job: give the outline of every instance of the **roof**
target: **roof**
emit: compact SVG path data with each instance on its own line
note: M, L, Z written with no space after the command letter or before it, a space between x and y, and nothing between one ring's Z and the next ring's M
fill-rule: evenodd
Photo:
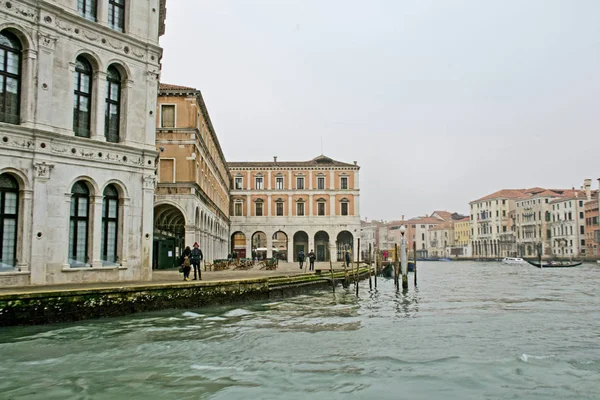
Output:
M472 203L493 199L516 199L524 196L527 189L502 189L498 191L478 199L471 202Z
M260 168L289 167L308 167L306 168L323 166L344 167L359 168L358 164L352 164L334 160L324 155L319 156L307 161L261 161L255 162L255 161L227 162L229 168Z
M452 218L453 213L446 211L435 211L432 213L432 217L434 213L435 214L439 215L442 219L447 220Z
M456 220L455 219L455 223L466 222L470 222L470 216L466 216L460 219Z
M548 189L537 187L526 189L503 189L469 203L474 203L486 200L497 199L511 199L518 200L539 197L551 197L574 196L578 192L580 196L584 192L572 189Z
M442 223L444 224L440 224L430 229L430 231L435 231L442 230L451 229L453 225L452 223Z
M197 89L195 88L177 85L169 84L160 82L159 87L159 91L175 90L180 91L197 91Z
M418 217L410 219L405 222L412 224L440 224L444 222L438 218L425 216L426 217Z

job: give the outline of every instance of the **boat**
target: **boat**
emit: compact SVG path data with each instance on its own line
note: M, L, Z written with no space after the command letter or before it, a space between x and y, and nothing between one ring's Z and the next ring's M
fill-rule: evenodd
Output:
M417 258L417 261L451 261L451 258L447 257L441 257L443 258L437 257L426 257L424 258Z
M394 266L392 262L390 264L384 267L382 271L382 275L385 277L389 278L393 277ZM414 272L414 268L415 266L414 262L408 262L408 272Z
M584 262L580 261L567 262L559 261L552 261L542 262L542 263L534 261L528 261L530 260L526 261L530 264L539 268L562 268L575 267L580 265Z
M526 264L526 261L521 258L510 257L506 257L502 259L502 263L507 264Z

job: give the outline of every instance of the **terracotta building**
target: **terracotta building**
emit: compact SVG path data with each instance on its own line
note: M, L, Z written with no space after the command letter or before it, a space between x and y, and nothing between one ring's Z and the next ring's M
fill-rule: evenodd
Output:
M216 134L201 92L193 88L160 83L158 96L156 142L156 147L159 152L158 173L158 182L155 195L154 220L154 267L171 267L185 246L192 246L194 242L198 242L206 260L227 258L229 243L229 193L231 178Z
M232 178L230 203L232 250L240 257L250 257L253 249L258 257L276 257L293 262L301 249L306 254L313 249L319 261L329 259L329 253L335 259L341 259L346 248L356 254L360 229L359 204L359 167L356 162L352 164L338 161L322 155L308 161L278 161L276 156L271 162L228 162Z
M600 255L600 251L598 243L600 242L599 203L598 199L594 197L591 201L587 201L584 205L585 227L585 247L586 251L585 254L587 257L598 258Z

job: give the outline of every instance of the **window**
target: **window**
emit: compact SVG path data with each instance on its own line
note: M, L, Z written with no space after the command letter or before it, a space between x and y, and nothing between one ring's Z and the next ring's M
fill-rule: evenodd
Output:
M255 204L256 217L257 216L263 216L263 202L261 201L257 201Z
M174 128L175 126L175 112L176 110L175 105L161 105L161 127L164 128Z
M302 202L298 202L297 205L297 216L304 216L304 203Z
M243 206L242 202L238 202L240 201L234 203L234 216L242 216L243 214Z
M118 208L119 198L117 189L112 185L108 185L104 191L103 207L102 214L102 221L101 260L110 263L116 263L117 261L118 220Z
M341 205L341 215L343 216L347 216L348 214L348 202L342 202Z
M108 25L113 29L124 33L124 27L125 5L125 0L109 0L108 11Z
M346 177L341 177L341 189L348 189L348 178Z
M119 143L120 113L121 77L115 66L110 66L107 71L106 94L106 104L105 127L105 134L107 142Z
M584 212L580 212L579 214L579 218L582 219L584 219Z
M277 178L276 176L276 189L279 190L283 190L284 188L284 178L282 176L278 176Z
M323 177L318 177L317 180L317 189L320 190L324 190L325 188L325 178Z
M243 188L243 178L241 177L236 177L235 180L235 189L238 190L242 190Z
M89 62L84 57L80 56L76 59L74 82L75 80L74 102L73 129L76 137L77 136L90 138L90 124L91 120L90 116L92 88L92 68Z
M296 180L297 181L296 188L299 189L304 189L304 177L297 177Z
M280 201L276 203L276 215L279 216L283 216L284 214L284 203Z
M585 234L585 228L582 224L580 227L580 234L583 234L581 235Z
M256 190L263 190L264 188L263 181L263 177L256 177L255 180L256 185Z
M318 215L320 216L324 216L325 214L325 202L318 202L317 205Z
M8 174L2 174L0 177L0 242L2 246L0 254L0 272L5 268L13 268L16 264L17 231L18 215L18 192L19 188L18 183L14 177Z
M87 185L83 182L78 182L73 185L71 192L70 220L69 241L69 262L72 267L79 267L87 265L88 257L88 235L89 213L89 190Z
M18 39L11 33L4 31L0 33L0 122L15 124L19 124L20 120L20 85L21 45Z
M80 15L85 18L92 21L96 21L97 17L97 0L77 0L77 8Z

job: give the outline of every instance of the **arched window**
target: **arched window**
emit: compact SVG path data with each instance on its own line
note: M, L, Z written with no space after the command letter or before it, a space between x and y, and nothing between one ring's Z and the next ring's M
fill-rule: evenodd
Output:
M105 127L105 134L107 142L112 142L116 143L119 142L120 112L121 90L121 77L115 66L110 66L107 71L106 94L106 104Z
M18 183L14 177L8 174L2 174L0 177L0 242L2 246L0 254L0 271L7 269L12 269L16 263L17 232L18 214L18 192L19 188Z
M118 203L119 201L118 192L114 185L108 185L104 191L103 195L102 226L101 255L102 261L110 263L117 263L118 220Z
M77 0L77 6L79 14L83 17L89 20L93 21L97 21L97 0Z
M21 51L22 49L20 41L11 33L3 30L0 34L0 122L4 122L14 124L19 124L20 120L19 116L20 110Z
M92 68L89 62L84 57L80 56L76 60L74 81L75 85L74 94L74 103L73 126L75 136L86 137L90 137L90 127L91 117L90 113L91 107L92 81Z
M89 197L90 193L86 183L79 181L74 184L71 191L70 223L69 238L69 262L72 267L79 267L86 266L88 259L89 204Z

